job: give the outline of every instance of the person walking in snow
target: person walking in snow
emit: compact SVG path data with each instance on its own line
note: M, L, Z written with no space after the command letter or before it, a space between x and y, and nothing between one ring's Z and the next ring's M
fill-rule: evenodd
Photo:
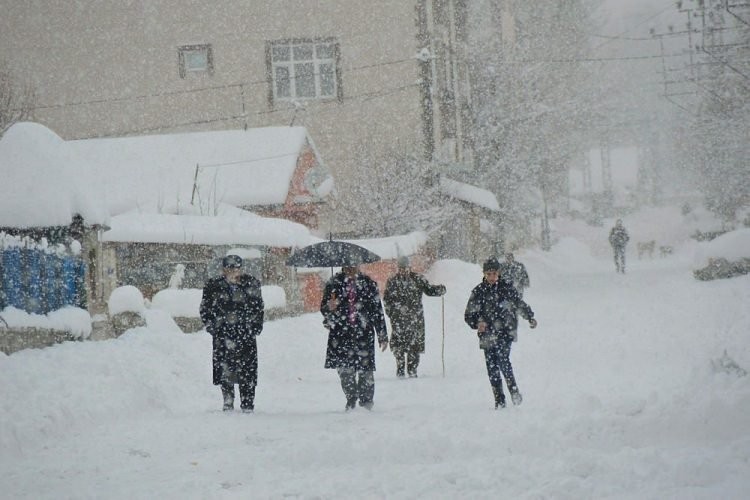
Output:
M609 242L613 249L616 272L625 273L625 249L630 237L623 225L622 219L618 219L615 225L611 230L609 236Z
M239 385L241 410L246 413L253 413L258 374L258 354L256 337L262 333L264 318L264 303L262 298L260 282L252 276L242 272L242 259L236 255L227 255L222 261L222 276L210 279L204 287L200 308L200 316L207 331L213 336L213 384L221 387L223 398L223 411L230 411L234 410L235 384Z
M390 319L392 329L390 344L391 350L395 357L397 366L397 378L404 378L407 373L409 377L416 378L420 358L420 354L425 352L425 325L422 295L433 296L442 296L447 291L444 285L432 285L421 275L411 270L408 257L400 257L398 261L398 269L396 274L388 279L383 298L386 313Z
M484 353L488 375L495 399L495 408L504 408L506 404L502 383L504 377L514 405L518 405L523 401L515 378L510 359L512 340L511 333L517 326L517 311L527 320L533 330L537 325L532 308L522 300L514 287L506 281L499 278L500 264L496 258L492 257L483 263L483 281L472 290L465 310L464 319L470 328L477 330L480 346Z
M501 279L511 284L516 290L520 298L523 298L525 288L530 287L530 280L525 266L521 262L516 261L512 252L505 253L505 261L500 264L499 274ZM517 340L517 313L516 316L516 327L511 330L510 334L514 342Z
M343 266L342 271L334 275L326 284L320 306L320 311L324 319L323 323L329 332L325 363L325 368L337 369L342 389L346 398L346 412L354 409L357 403L368 410L372 409L374 403L375 383L374 379L375 363L374 337L377 336L380 349L384 352L388 346L388 338L382 304L380 300L378 287L375 281L359 271L358 266Z
M499 273L503 280L510 282L515 287L518 292L520 297L523 298L524 290L530 286L529 276L525 267L524 264L516 260L512 252L507 252L505 255L505 261L500 264Z

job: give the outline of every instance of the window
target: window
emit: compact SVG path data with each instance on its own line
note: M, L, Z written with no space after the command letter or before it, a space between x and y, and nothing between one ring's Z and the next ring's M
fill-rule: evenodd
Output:
M271 88L269 94L273 101L280 100L318 99L339 98L341 86L338 68L338 57L339 51L338 44L332 39L322 39L318 40L307 39L303 40L287 40L268 43L267 54L269 70L269 81Z
M213 54L211 44L203 44L199 45L189 45L178 47L179 69L180 78L186 78L188 73L196 73L201 72L213 74Z

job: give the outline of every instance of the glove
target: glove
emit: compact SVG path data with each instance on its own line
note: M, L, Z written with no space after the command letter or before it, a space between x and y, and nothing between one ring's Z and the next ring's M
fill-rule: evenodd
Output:
M437 287L438 289L439 296L441 296L445 294L446 292L447 291L445 286L444 285L440 285Z

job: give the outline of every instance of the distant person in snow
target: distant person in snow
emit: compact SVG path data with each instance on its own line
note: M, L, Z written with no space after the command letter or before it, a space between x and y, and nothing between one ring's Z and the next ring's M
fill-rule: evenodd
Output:
M357 266L343 266L341 271L333 276L326 284L320 306L320 311L324 319L323 324L329 331L325 363L325 368L333 368L337 370L346 400L345 411L353 410L357 404L369 410L373 408L375 388L374 374L375 368L375 354L374 337L377 336L379 346L383 352L388 348L388 338L385 319L377 285L375 281L360 271Z
M609 236L609 242L613 249L616 272L625 273L625 249L630 237L623 225L622 219L618 219L615 225L611 230Z
M505 255L505 261L500 264L499 274L501 279L511 284L516 290L520 298L523 298L525 288L530 287L530 280L525 266L520 262L515 260L514 254L508 251ZM510 334L514 342L517 340L517 320L516 323L516 328L513 328Z
M520 297L523 298L524 290L530 286L529 276L525 267L524 264L516 260L512 252L507 252L505 255L505 261L500 264L500 273L501 279L509 282L515 287L518 292Z
M262 298L260 282L252 276L242 272L242 259L236 255L227 255L222 261L222 276L210 279L205 285L200 306L200 315L207 331L213 336L213 384L221 387L223 398L223 411L230 411L234 410L235 384L239 385L241 409L244 413L253 413L258 373L258 357L256 337L262 333L264 318L264 303Z
M417 377L417 370L420 359L420 354L425 352L425 329L424 312L422 302L422 295L433 296L442 296L447 291L444 285L432 285L421 275L411 270L408 257L400 257L398 261L398 269L396 274L388 279L383 298L386 313L390 319L392 330L390 344L391 350L395 357L397 366L397 378L404 378L406 374L413 378Z
M495 399L495 408L505 408L506 402L502 382L504 376L514 406L522 403L522 397L516 382L510 360L512 341L511 332L517 328L517 312L527 319L532 330L537 325L532 308L522 300L514 287L507 281L500 279L500 264L496 258L492 257L483 264L483 281L472 290L465 311L464 319L470 328L477 330L480 346L484 353L488 375Z

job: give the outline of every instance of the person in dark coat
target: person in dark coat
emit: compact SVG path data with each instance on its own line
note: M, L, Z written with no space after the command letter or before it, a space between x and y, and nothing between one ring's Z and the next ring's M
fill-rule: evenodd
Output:
M516 290L520 298L523 298L525 288L530 287L530 282L528 274L524 264L516 260L512 252L505 253L505 261L500 264L499 275L501 279L511 284ZM516 316L516 327L510 333L514 343L517 339L517 314Z
M519 296L515 288L508 282L499 278L500 263L493 256L483 264L484 279L472 291L465 310L464 321L473 329L477 330L481 348L484 352L487 370L495 401L495 408L504 408L506 404L502 383L503 376L511 396L512 402L516 405L521 404L522 398L513 371L510 359L512 339L510 332L517 327L517 312L527 319L531 328L535 328L537 324L532 309Z
M511 283L518 292L520 297L523 298L524 290L530 286L529 276L524 264L516 260L512 252L507 252L505 255L505 261L500 264L499 273L502 279Z
M258 373L258 357L256 337L262 333L264 317L264 303L262 298L260 282L252 276L242 272L242 259L236 255L227 255L222 262L222 276L210 279L204 287L200 309L200 315L206 329L213 336L213 384L221 387L224 411L232 411L234 407L235 384L239 385L241 408L243 412L249 413L253 412Z
M375 351L374 340L375 335L382 351L388 348L388 338L383 310L376 282L358 270L358 266L344 266L341 271L333 276L326 284L321 302L320 309L324 319L323 323L329 331L325 363L325 368L337 369L346 401L346 411L354 409L358 401L361 406L369 410L373 408L374 392Z
M398 260L398 269L396 274L388 279L383 298L386 313L390 319L392 329L390 343L391 350L395 356L397 367L397 377L404 378L406 373L411 377L416 377L421 353L425 352L425 325L422 295L433 296L442 296L446 291L445 286L441 285L432 286L424 277L410 269L408 258L403 257Z
M611 230L609 236L609 241L613 249L616 272L625 273L625 249L629 240L629 236L626 230L623 226L623 220L618 219L615 225Z

